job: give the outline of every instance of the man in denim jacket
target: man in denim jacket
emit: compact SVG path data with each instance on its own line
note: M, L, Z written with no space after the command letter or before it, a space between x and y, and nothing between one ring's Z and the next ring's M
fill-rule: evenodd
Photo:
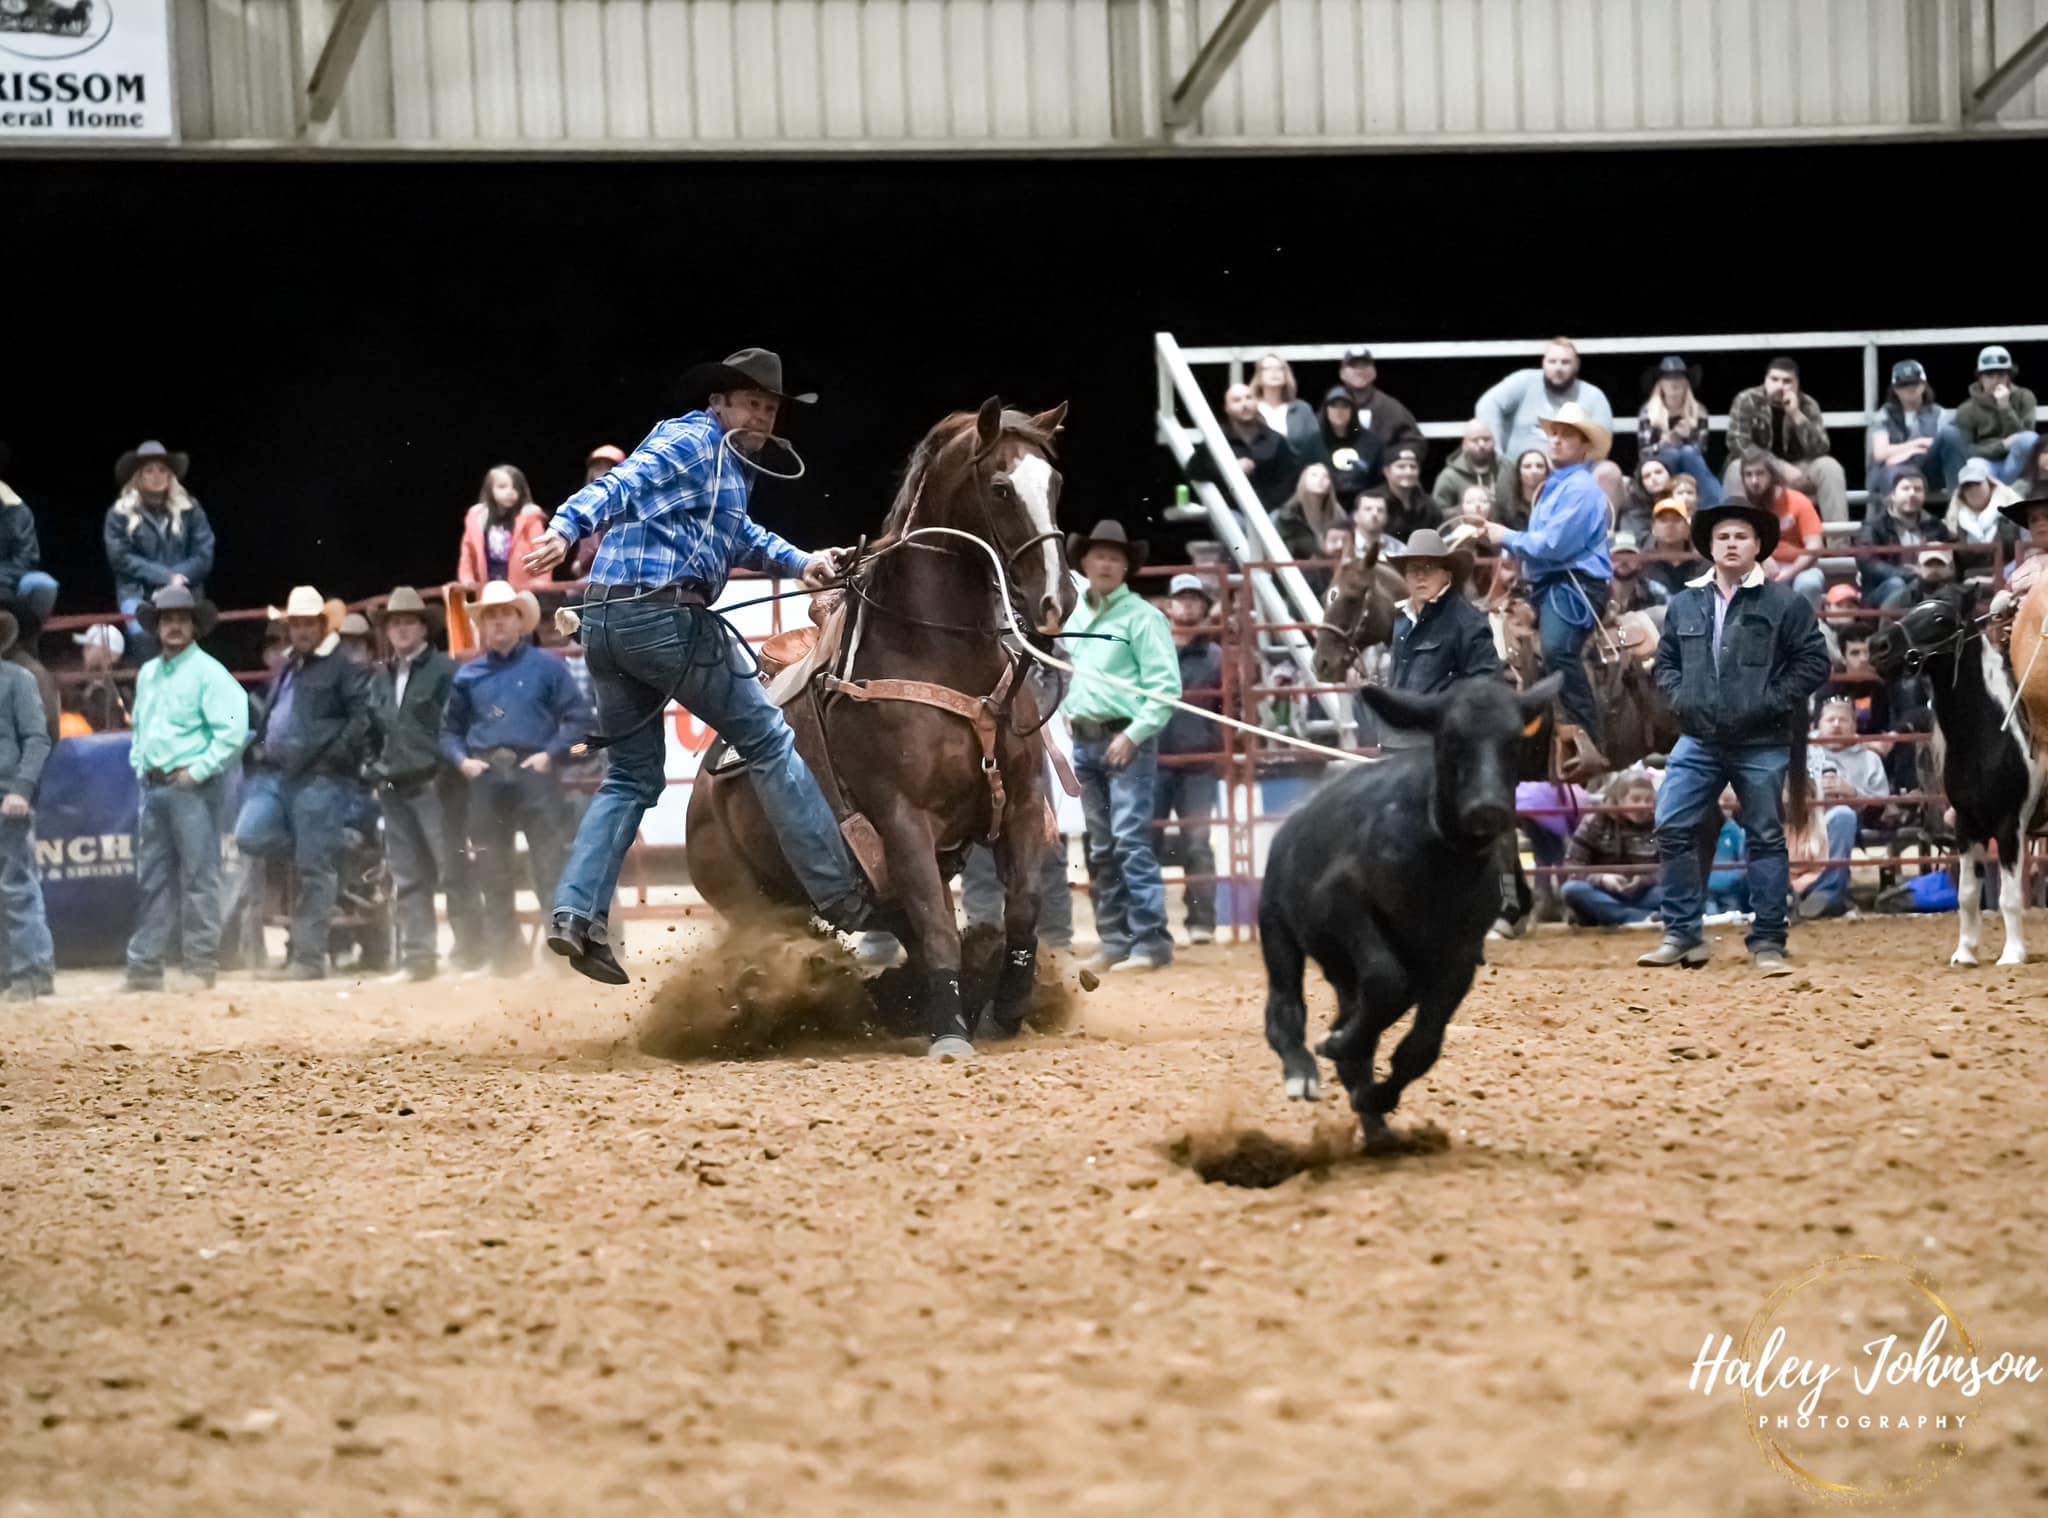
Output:
M1778 545L1778 517L1739 499L1700 511L1693 524L1693 544L1713 562L1710 572L1691 581L1670 602L1655 662L1655 680L1672 705L1683 735L1672 750L1656 808L1665 939L1637 962L1646 966L1701 965L1711 953L1702 933L1703 883L1693 835L1727 784L1735 787L1748 846L1747 879L1754 917L1747 943L1757 969L1768 976L1790 973L1785 961L1789 867L1781 804L1796 734L1803 738L1809 698L1830 676L1830 659L1812 607L1788 585L1768 579L1759 564Z

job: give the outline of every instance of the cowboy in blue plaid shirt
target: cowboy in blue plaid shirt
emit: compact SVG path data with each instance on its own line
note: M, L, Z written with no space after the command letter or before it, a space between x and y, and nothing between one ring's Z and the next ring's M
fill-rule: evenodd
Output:
M735 747L750 769L758 796L789 861L822 917L839 928L861 928L873 913L869 892L787 724L714 616L684 609L714 604L735 564L793 578L819 589L836 575L846 549L807 554L750 519L747 509L754 471L748 459L771 436L782 400L812 403L816 396L783 394L781 359L769 351L748 349L689 371L681 388L701 407L660 423L624 462L565 501L525 565L530 572L545 573L566 559L573 544L596 531L604 534L589 576L581 636L603 731L613 735L610 771L584 817L557 888L549 944L585 976L618 985L628 981L606 939L605 919L623 863L643 815L665 792L665 728L649 718L673 697ZM717 649L694 646L700 636L719 642Z

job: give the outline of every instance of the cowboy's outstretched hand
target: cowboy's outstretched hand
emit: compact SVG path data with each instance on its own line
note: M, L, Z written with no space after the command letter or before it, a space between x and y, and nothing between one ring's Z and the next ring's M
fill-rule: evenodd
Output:
M1500 545L1510 529L1503 523L1491 520L1474 513L1464 513L1460 519L1463 523L1480 531L1490 545Z
M543 534L534 547L522 560L523 569L534 574L547 573L566 560L569 550L569 544L557 534L550 531Z
M813 590L824 589L840 576L844 565L852 559L855 550L849 547L822 549L808 557L800 581L807 588Z

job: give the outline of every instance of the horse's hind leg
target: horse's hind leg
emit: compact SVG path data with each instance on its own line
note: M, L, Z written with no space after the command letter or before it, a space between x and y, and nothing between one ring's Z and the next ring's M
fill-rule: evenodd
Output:
M884 845L892 891L903 908L911 941L906 944L912 963L924 971L925 1022L933 1056L958 1058L974 1053L961 994L961 939L949 888L941 875L927 816L899 801L887 812L873 818Z

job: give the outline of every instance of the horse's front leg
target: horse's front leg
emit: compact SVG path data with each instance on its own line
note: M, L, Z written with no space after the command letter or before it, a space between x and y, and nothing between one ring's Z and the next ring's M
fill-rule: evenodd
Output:
M1036 978L1042 871L1048 844L1046 806L1041 796L1025 796L1007 810L1003 830L994 847L997 870L1005 894L1005 952L989 1010L994 1029L1002 1037L1014 1037L1030 1012Z
M906 946L912 963L925 973L924 1010L932 1057L964 1059L974 1053L961 994L961 939L947 884L940 874L930 822L925 813L900 802L885 813L872 817L883 843L893 894L905 915L911 940Z

